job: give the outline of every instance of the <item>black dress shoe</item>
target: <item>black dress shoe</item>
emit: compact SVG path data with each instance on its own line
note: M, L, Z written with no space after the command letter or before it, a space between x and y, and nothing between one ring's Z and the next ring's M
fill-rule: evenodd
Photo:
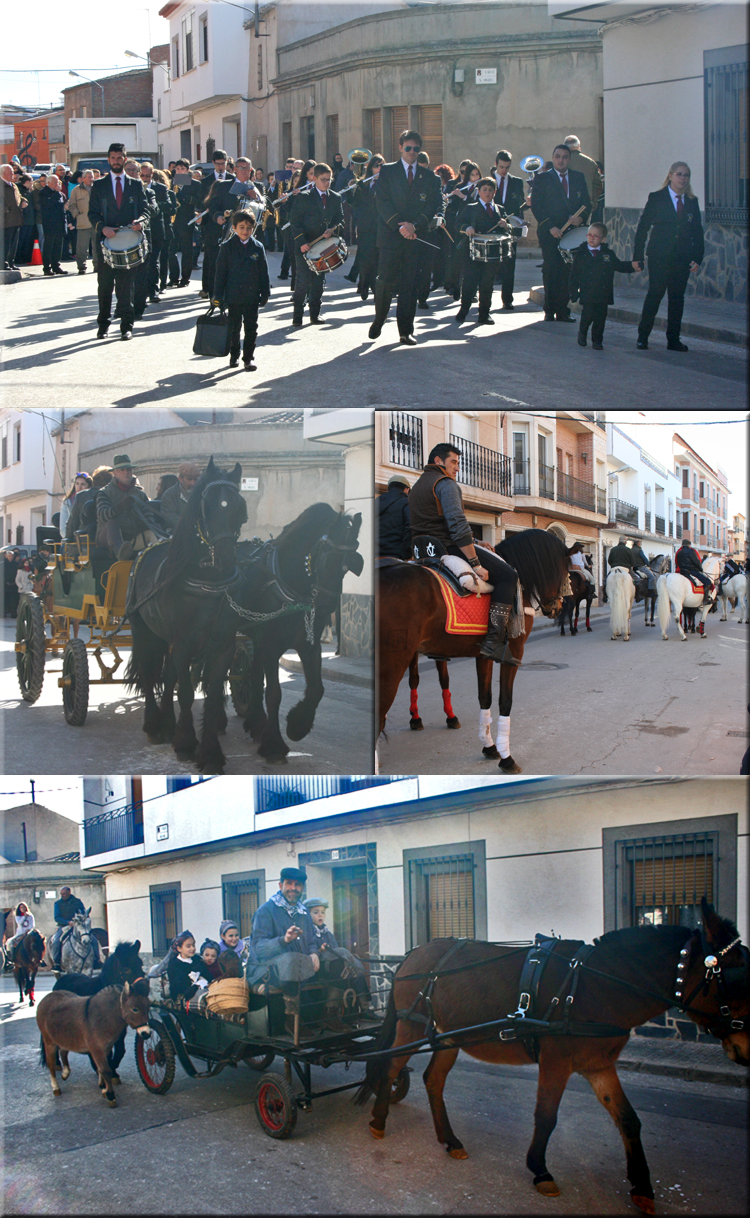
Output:
M245 372L253 372L257 370L257 367L252 360L244 361L243 367Z
M78 269L78 275L82 275L86 273L86 269L85 267L81 267L79 268Z
M678 340L677 342L669 343L667 345L667 349L671 351L685 352L689 350L687 345Z
M239 357L230 359L229 368L237 368L239 365Z
M315 325L321 325L326 324L326 320L319 316L314 317L310 317L310 324Z
M636 343L637 349L642 350L648 350L648 341L644 339L643 340L639 338Z
M148 297L149 302L154 303L160 303L160 297L155 294Z
M373 322L369 328L368 335L370 339L375 339L381 335L382 329L382 324L377 322Z
M502 307L503 311L512 311L514 308L514 304L512 303L503 303Z
M430 310L432 307L430 303L426 301L418 301L417 308L421 310Z
M544 318L545 321L554 321L555 319L555 315L550 313L545 313Z
M603 344L594 342L592 342L592 349L597 350L603 350Z
M354 275L350 274L344 276L343 278L348 281L354 283L357 281L358 275Z
M277 276L278 281L279 280L288 280L290 275L286 274L281 274Z
M455 315L455 319L459 324L466 320L467 315L468 311L461 310Z
M415 337L411 334L407 335L401 335L399 340L401 344L406 345L417 345L417 341Z
M569 313L564 314L555 316L555 320L569 323L573 323L577 320L573 315Z
M127 341L132 339L132 329L126 329L121 334L121 341Z
M69 272L58 265L58 266L54 267L54 273L60 275L67 275Z
M367 288L361 288L357 291L363 301L366 301L369 293Z
M587 345L587 339L584 337L579 336L577 340L578 344L582 347L586 347Z
M96 334L97 339L103 339L107 337L108 332L108 328L102 328L100 327L97 331L97 336Z
M486 316L479 316L477 324L482 325L494 325L495 323L494 318L488 315Z
M292 323L291 323L293 327L301 328L303 325L303 321L300 319L293 319Z

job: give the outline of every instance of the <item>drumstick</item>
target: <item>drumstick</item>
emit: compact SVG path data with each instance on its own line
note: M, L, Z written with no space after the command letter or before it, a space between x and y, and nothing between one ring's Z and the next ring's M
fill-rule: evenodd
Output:
M573 219L578 218L585 209L585 205L583 205L573 214L563 226L560 231L562 235L570 225Z

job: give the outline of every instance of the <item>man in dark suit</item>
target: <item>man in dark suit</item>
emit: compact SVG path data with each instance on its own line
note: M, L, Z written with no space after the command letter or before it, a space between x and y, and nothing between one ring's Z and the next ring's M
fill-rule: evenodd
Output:
M635 269L642 270L647 237L650 233L647 252L648 260L649 288L644 303L638 329L637 348L647 349L649 336L664 293L668 292L668 309L666 335L668 350L684 352L689 348L679 340L685 292L690 273L698 270L704 255L704 238L699 205L690 187L690 168L683 162L676 162L671 167L664 185L660 190L650 193L636 230L633 257Z
M293 201L290 213L291 230L295 253L296 269L293 303L293 327L302 326L305 300L309 302L310 323L314 325L325 324L319 313L325 285L325 275L314 272L304 257L313 243L322 237L339 236L343 230L344 218L341 196L330 189L332 170L326 163L320 163L314 166L312 187L299 193Z
M381 168L376 189L379 261L375 293L376 316L369 330L369 338L378 338L388 314L393 295L397 294L397 323L401 344L417 345L413 333L421 266L428 249L419 242L425 240L430 219L444 209L440 179L426 167L416 164L422 141L418 131L404 131L399 138L400 159Z
M190 223L195 220L196 212L203 210L202 199L203 183L192 180L184 185L177 184L176 179L180 176L189 176L189 162L183 158L175 163L175 180L173 188L177 206L174 223L172 227L172 243L170 251L170 286L181 287L189 284L193 266L193 247L194 225ZM177 260L178 251L181 255L181 269Z
M104 237L113 237L118 228L128 226L138 233L142 231L149 216L149 205L142 183L126 175L123 168L126 158L124 144L117 143L109 145L108 154L110 172L93 183L89 206L89 219L100 247ZM107 265L100 248L97 270L99 307L97 338L105 338L109 326L113 289L116 289L122 340L131 339L134 319L134 298L135 278L133 269L117 270Z
M570 220L571 226L579 226L587 222L590 209L590 200L584 174L569 169L570 152L566 144L555 146L552 156L552 170L536 174L531 188L531 210L537 222L537 233L543 257L544 309L545 320L575 321L568 309L568 292L569 264L564 261L559 251L559 242L564 225ZM574 216L582 208L582 214Z
M202 286L200 298L209 298L213 289L219 244L224 234L222 228L216 224L214 217L214 208L210 205L209 212L201 221L201 229L203 240ZM202 201L199 210L203 210L207 205L209 195L215 183L227 183L231 186L236 177L227 170L227 152L217 148L212 155L214 170L203 178L201 185Z
M157 207L157 214L152 216L150 228L150 247L148 282L148 299L153 303L159 303L159 268L165 243L168 238L171 217L176 206L173 194L165 185L153 178L154 168L152 162L146 161L140 164L139 175L144 187L153 191Z
M509 151L502 149L496 153L494 176L497 186L494 203L503 208L505 215L517 215L520 219L526 206L525 199L526 182L522 179L510 174L512 155ZM497 278L500 282L503 310L510 310L514 309L513 300L514 281L516 262L516 241L513 241L509 251L509 257L503 259L497 268Z
M209 220L218 234L216 248L216 259L220 244L232 235L228 214L242 209L244 199L262 204L264 200L262 190L253 184L253 166L249 158L238 157L235 165L236 176L227 175L223 180L217 179L217 184L203 206L208 206L208 214L203 220L202 225L205 243L206 231L206 224ZM237 182L248 187L245 196L231 193ZM206 248L204 244L204 267L205 269ZM210 290L213 295L213 281Z

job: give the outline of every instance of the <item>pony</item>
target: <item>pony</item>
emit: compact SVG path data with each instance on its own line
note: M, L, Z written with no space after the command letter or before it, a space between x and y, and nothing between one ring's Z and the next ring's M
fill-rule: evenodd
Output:
M56 981L52 991L63 990L83 996L89 996L97 993L111 985L118 984L133 983L144 976L144 967L140 955L140 939L133 942L119 942L113 951L107 957L98 978L76 974L64 975ZM120 1081L117 1069L125 1054L125 1043L126 1029L124 1028L114 1043L108 1058L112 1080L118 1084ZM94 1061L90 1058L92 1066L96 1069Z
M484 758L499 759L499 768L506 773L521 773L510 752L510 721L513 685L534 620L534 601L546 616L557 618L562 605L563 588L568 576L566 551L562 542L552 534L540 529L528 529L506 538L495 547L495 551L516 570L521 585L525 622L522 634L509 640L505 658L500 664L500 685L496 744L492 742L491 682L494 661L480 655L481 637L449 634L445 631L446 609L438 582L432 573L420 565L395 561L378 569L379 587L376 599L378 653L378 702L379 732L384 732L387 713L394 700L401 680L416 653L442 657L474 656L476 660L480 710L479 737Z
M703 588L696 590L688 578L677 573L660 576L657 582L657 609L663 640L668 641L667 627L670 617L670 607L682 641L686 641L687 637L679 619L683 608L702 608L698 629L699 635L705 636L705 621L712 605L703 605ZM703 561L702 570L716 583L718 578L720 565L718 558L709 554ZM716 593L715 589L711 600L715 601Z
M179 759L195 761L199 769L222 774L226 762L217 735L227 726L223 703L225 679L233 653L237 621L227 607L226 593L238 580L234 552L241 528L247 518L247 506L240 491L241 467L238 462L230 472L215 467L212 456L205 471L193 489L171 540L149 547L132 566L126 609L132 628L132 654L124 677L128 688L143 694L145 701L143 729L151 743L171 743ZM198 664L205 697L201 740L199 744L193 721L194 688L191 667ZM175 723L173 694L177 684L180 719Z
M35 1005L35 981L37 972L43 960L46 944L45 939L36 929L28 930L15 946L12 965L15 981L19 989L19 1002L23 1005L24 997L28 995L30 1008Z
M629 641L631 612L635 597L635 587L629 569L614 567L610 572L606 581L606 590L608 599L610 603L611 627L611 639L614 640L621 635L624 641Z
M53 1094L60 1097L61 1091L56 1076L57 1066L61 1060L61 1078L66 1081L70 1074L68 1052L90 1054L96 1065L99 1086L110 1107L116 1106L108 1057L111 1048L129 1026L143 1039L150 1037L148 982L142 979L131 985L127 981L122 987L113 985L89 997L54 990L40 1000L36 1016L40 1032L40 1065L49 1069Z
M91 929L90 907L83 913L77 913L73 916L71 929L62 935L60 950L61 972L66 973L91 975L97 958L94 940Z
M258 744L258 753L270 762L284 761L289 750L281 735L279 720L281 693L278 668L281 655L290 648L296 649L304 668L305 696L289 710L286 721L287 733L293 742L304 738L312 728L316 712L324 693L321 672L321 635L332 612L338 608L344 576L349 571L359 577L365 561L358 552L361 512L351 517L323 502L308 507L292 522L285 526L278 538L258 548L244 542L237 547L240 570L249 581L242 593L229 597L238 630L253 641L248 670L244 677L245 697L239 697L236 706L243 711L243 727Z
M654 1213L654 1193L640 1137L640 1122L621 1086L615 1065L632 1029L677 1004L701 1030L717 1037L730 1059L740 1066L750 1066L750 952L741 944L735 927L702 898L702 926L695 930L675 925L644 925L608 932L590 945L538 936L534 947L451 939L434 940L413 950L396 971L383 1025L354 1101L362 1105L374 1094L370 1131L375 1138L384 1138L391 1087L415 1050L429 1043L432 1054L424 1078L437 1139L454 1159L466 1159L468 1154L451 1127L443 1096L445 1081L461 1049L482 1062L523 1065L538 1061L539 1073L533 1135L526 1161L538 1191L549 1198L561 1192L546 1164L546 1152L564 1090L573 1072L583 1076L615 1123L624 1143L632 1200L644 1213Z
M728 579L722 579L718 591L718 598L721 602L722 610L720 621L727 621L727 606L728 600L733 610L735 600L739 608L738 624L748 620L748 576L743 573L738 573Z
M585 619L587 632L591 632L590 613L592 602L597 593L595 586L589 582L579 570L572 568L569 573L572 595L565 597L559 619L561 636L565 636L565 619L569 620L571 636L578 634L578 626L579 608L581 601L585 601Z

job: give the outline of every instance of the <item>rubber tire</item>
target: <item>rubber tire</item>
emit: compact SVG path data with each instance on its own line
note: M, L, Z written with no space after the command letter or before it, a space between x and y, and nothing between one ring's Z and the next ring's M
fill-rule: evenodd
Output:
M276 1055L274 1051L269 1051L264 1054L246 1057L242 1059L245 1065L251 1069L259 1073L265 1072L275 1060Z
M44 613L41 599L33 593L23 593L20 599L16 624L16 642L27 642L27 655L16 654L17 674L23 700L31 704L35 703L41 694L44 678L45 655L47 639L45 633Z
M250 700L249 683L249 674L254 652L253 643L248 639L237 639L230 672L237 675L230 676L229 682L232 705L237 715L243 720L246 716Z
M407 1067L403 1067L394 1080L389 1098L389 1105L395 1105L402 1101L408 1093L410 1088L410 1080L411 1070Z
M297 1105L291 1088L284 1077L275 1073L266 1073L259 1081L255 1098L255 1110L261 1129L270 1137L280 1140L290 1137L296 1125L297 1119ZM269 1112L269 1105L273 1108Z
M152 1035L146 1042L136 1035L134 1047L137 1070L143 1084L150 1093L162 1095L170 1089L175 1077L175 1053L173 1045L163 1024L158 1020L150 1019L149 1024L152 1030ZM164 1076L160 1082L155 1084L149 1072L145 1056L149 1051L156 1052L163 1056Z
M63 676L71 679L71 685L63 688L63 706L66 722L72 726L82 726L85 722L88 710L89 682L88 656L85 644L81 639L72 638L66 643L63 655Z

